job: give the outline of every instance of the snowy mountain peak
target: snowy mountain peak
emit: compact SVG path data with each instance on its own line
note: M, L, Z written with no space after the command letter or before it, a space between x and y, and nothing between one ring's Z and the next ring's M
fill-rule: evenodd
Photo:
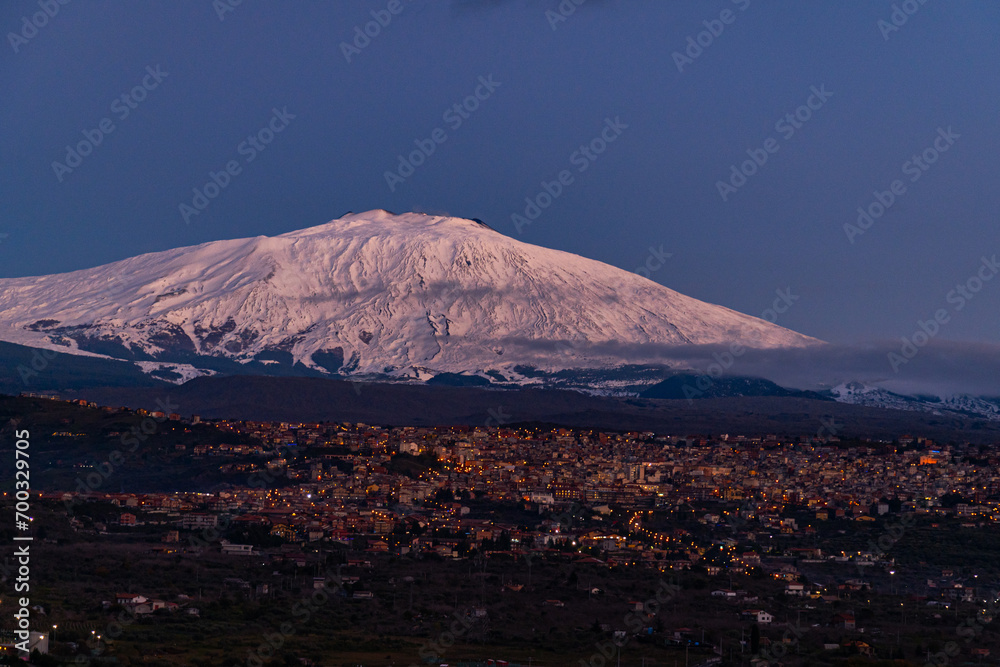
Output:
M633 273L572 254L531 245L506 237L480 222L451 217L377 210L348 215L328 223L276 236L217 241L144 255L68 274L0 280L0 340L82 354L98 354L137 361L199 364L214 358L242 364L301 365L318 371L424 377L443 372L479 372L519 378L517 369L612 368L654 357L656 346L735 343L760 348L811 346L819 341L740 313L692 299Z
M454 233L484 231L497 232L483 222L476 220L412 212L398 215L380 208L361 213L349 213L340 218L324 224L283 234L275 238L301 238L352 233L364 233L374 226L381 226L386 231L405 231L406 226L428 230L434 230L439 233Z
M838 402L891 409L921 411L943 415L983 418L993 421L1000 421L1000 397L978 397L965 394L929 395L914 396L896 393L876 385L857 382L847 382L836 386L829 390L831 396Z

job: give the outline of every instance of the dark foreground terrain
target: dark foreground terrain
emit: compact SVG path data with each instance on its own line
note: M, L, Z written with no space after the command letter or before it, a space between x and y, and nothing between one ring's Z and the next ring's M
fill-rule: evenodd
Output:
M600 548L590 556L570 550L467 550L457 557L381 554L374 545L382 538L356 536L350 543L300 543L257 534L252 557L221 554L221 540L239 531L182 531L178 542L162 542L173 528L142 512L143 524L127 528L104 523L119 508L96 502L74 506L73 521L59 502L42 500L36 509L32 599L36 618L57 627L51 659L81 664L233 666L238 665L388 665L481 663L490 658L543 666L620 664L627 665L721 664L850 665L924 665L928 654L948 664L996 664L1000 635L993 624L1000 571L993 557L1000 539L997 527L972 532L957 523L918 521L892 549L899 561L890 569L810 556L819 543L829 552L850 551L878 538L885 528L833 521L817 536L753 542L746 535L757 524L710 526L689 515L663 515L657 529L683 528L699 539L731 540L740 554L760 553L761 561L739 571L712 568L723 552L707 551L700 562L682 567L666 552L653 559L619 558ZM929 587L943 573L979 586L969 595ZM152 612L124 599L140 595L168 607ZM804 595L787 595L788 584L803 584ZM762 623L754 617L759 610L770 615Z
M289 378L236 376L196 379L179 386L126 388L87 388L71 394L105 405L148 407L168 396L183 414L195 413L208 418L249 419L288 421L343 421L400 425L464 424L493 426L513 423L544 422L574 427L650 431L669 434L735 432L773 433L782 436L818 431L833 420L839 436L893 439L902 433L918 432L939 441L966 440L977 443L1000 442L1000 423L980 419L868 407L800 397L737 397L690 400L602 397L567 390L537 389L498 390L475 387L449 387L391 384L365 384L317 378Z

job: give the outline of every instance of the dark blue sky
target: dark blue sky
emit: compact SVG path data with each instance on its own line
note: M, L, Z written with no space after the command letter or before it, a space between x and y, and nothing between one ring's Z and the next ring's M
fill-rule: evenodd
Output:
M342 46L390 0L275 3L245 0L220 19L210 0L145 2L71 1L34 31L21 20L43 11L37 0L7 0L0 9L5 44L0 49L0 155L0 277L35 275L89 267L145 252L227 238L277 234L325 222L353 209L416 210L480 218L504 234L634 270L650 257L650 247L672 255L650 278L688 295L760 316L784 287L800 298L776 323L825 340L848 343L909 335L938 309L950 309L938 338L996 343L1000 329L1000 280L988 281L958 310L948 293L977 274L983 257L998 253L1000 147L999 4L989 1L902 3L915 12L885 39L878 22L892 23L893 3L886 1L707 0L703 1L590 0L552 28L559 0L463 1L400 0L401 11L347 63ZM536 220L518 231L510 218L564 169L574 178ZM178 208L231 160L238 164L227 186L187 225ZM446 137L419 168L391 191L384 175L439 127ZM850 242L844 227L897 179L904 188L883 216ZM70 173L52 166L106 118L113 129ZM459 125L444 112L477 91L480 76L500 83ZM717 185L749 157L748 149L768 160L723 200ZM619 119L614 141L593 161L572 154L601 135L607 119ZM240 144L272 122L274 108L289 113L262 152ZM723 28L699 53L679 71L675 60L702 31ZM904 163L933 146L941 128L953 138L940 140L924 170ZM775 124L798 109L803 122ZM823 102L812 88L833 94Z

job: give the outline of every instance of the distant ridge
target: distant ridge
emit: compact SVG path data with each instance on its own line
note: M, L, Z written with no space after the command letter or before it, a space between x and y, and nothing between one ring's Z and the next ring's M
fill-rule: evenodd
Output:
M821 400L834 400L815 392L787 389L763 378L739 377L727 377L711 378L689 374L676 374L646 389L640 395L646 398L675 399L691 400L695 399L744 396L751 397L773 396L778 397L800 397Z
M502 390L479 387L458 387L403 384L368 384L318 378L244 376L199 378L180 386L148 388L94 388L72 394L101 404L122 405L137 408L155 406L157 399L169 398L183 415L198 414L205 418L292 421L343 421L390 425L416 425L427 426L457 424L501 426L524 422L542 422L577 427L658 432L673 435L721 433L773 433L782 437L814 434L892 439L903 434L920 434L940 442L969 440L978 443L1000 442L1000 423L958 414L934 414L869 407L808 398L775 396L711 398L692 401L592 396L573 391L533 388Z

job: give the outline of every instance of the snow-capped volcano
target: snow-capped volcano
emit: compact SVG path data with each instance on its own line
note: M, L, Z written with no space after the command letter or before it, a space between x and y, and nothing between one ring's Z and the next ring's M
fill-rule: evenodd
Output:
M610 368L630 361L614 350L655 344L670 345L735 343L760 348L809 346L820 341L731 310L692 299L635 274L573 254L526 244L505 236L477 221L412 213L397 215L376 209L280 236L218 241L144 255L73 273L0 280L0 340L72 353L97 354L136 361L186 363L221 357L242 363L299 364L324 372L381 374L424 377L440 372L507 372L519 364L543 368Z

